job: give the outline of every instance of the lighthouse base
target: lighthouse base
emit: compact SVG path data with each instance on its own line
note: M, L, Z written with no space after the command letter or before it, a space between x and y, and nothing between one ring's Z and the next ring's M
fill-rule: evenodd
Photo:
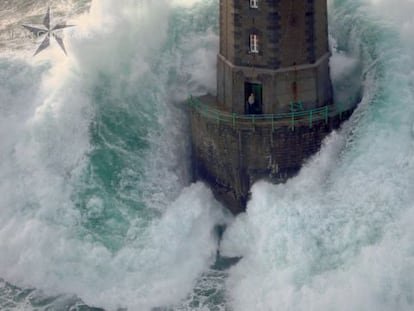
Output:
M216 198L235 214L245 211L250 194L250 189L254 182L261 180L266 180L276 183L282 183L297 174L305 160L318 151L324 138L335 128L339 127L342 120L351 116L352 110L345 111L340 115L330 116L326 119L313 121L305 120L293 124L288 120L275 123L256 121L250 123L224 122L217 118L205 115L196 109L191 109L192 154L194 175L195 179L204 181L210 185ZM211 101L211 97L200 100Z

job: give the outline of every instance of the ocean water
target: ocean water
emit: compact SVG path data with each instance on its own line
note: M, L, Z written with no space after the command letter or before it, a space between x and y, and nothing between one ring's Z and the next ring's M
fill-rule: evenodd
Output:
M55 45L33 59L36 42L27 38L0 36L0 310L9 310L325 310L413 310L414 304L414 70L413 62L414 28L412 0L398 0L398 7L385 0L329 0L330 33L332 50L331 68L337 100L344 100L362 84L363 88L361 103L351 119L339 130L327 138L321 151L307 162L299 175L281 186L259 182L253 186L247 212L234 218L217 203L206 185L191 182L188 125L185 103L187 96L215 92L215 61L218 48L218 0L124 0L94 0L90 3L83 1L51 1L52 13L78 26L65 32L68 58ZM44 2L6 1L0 6L10 34L21 21L41 19ZM222 224L227 227L221 239ZM239 261L224 258L242 257Z

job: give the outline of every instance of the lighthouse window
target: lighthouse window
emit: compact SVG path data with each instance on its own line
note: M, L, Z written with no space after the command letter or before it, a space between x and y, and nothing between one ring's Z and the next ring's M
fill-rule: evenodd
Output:
M258 8L258 0L250 0L250 8Z
M258 47L258 36L255 34L251 34L250 37L250 52L253 53L257 53L259 52Z

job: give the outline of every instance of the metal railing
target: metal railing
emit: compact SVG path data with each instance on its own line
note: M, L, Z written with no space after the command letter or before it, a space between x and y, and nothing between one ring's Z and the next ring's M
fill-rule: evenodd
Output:
M257 125L272 126L272 130L281 125L289 125L293 130L298 123L303 124L308 124L311 128L314 122L323 120L327 124L329 120L330 110L330 106L320 107L308 110L291 111L291 112L272 114L254 114L242 115L223 111L206 104L201 103L200 100L196 99L191 96L189 102L191 107L201 115L206 118L214 120L219 124L222 123L236 127L255 126Z

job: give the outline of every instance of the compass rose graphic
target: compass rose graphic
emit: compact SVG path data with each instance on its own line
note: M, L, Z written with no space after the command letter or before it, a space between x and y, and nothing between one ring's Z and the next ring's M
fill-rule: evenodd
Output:
M53 28L51 28L50 19L51 21L50 12L50 7L48 7L47 12L45 16L43 21L43 25L21 25L28 30L37 37L45 36L42 42L38 48L33 56L35 56L50 46L50 40L52 36L59 45L65 54L67 54L62 38L58 36L55 32L62 29L70 27L74 27L76 25L67 25L64 23L60 24L56 24Z

